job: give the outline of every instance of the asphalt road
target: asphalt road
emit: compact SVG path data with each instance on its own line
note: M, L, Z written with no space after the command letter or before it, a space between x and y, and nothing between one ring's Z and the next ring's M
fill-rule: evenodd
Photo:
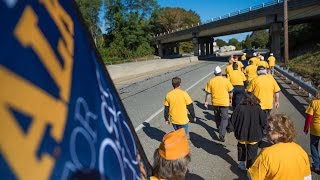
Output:
M202 61L204 62L193 63L189 66L154 75L133 83L129 83L125 86L118 87L118 91L128 114L135 128L148 159L152 163L153 152L159 145L164 134L173 130L172 126L164 124L163 111L163 103L166 93L172 89L171 80L173 77L178 76L182 79L182 88L188 92L194 102L195 111L198 121L189 125L190 137L190 142L192 161L189 166L189 171L186 179L246 179L246 173L238 169L236 140L233 134L227 134L225 143L218 141L218 134L216 124L214 121L213 111L209 108L209 110L205 109L203 105L205 93L202 90L209 79L213 77L213 70L218 65L225 67L227 62L217 61ZM306 136L302 131L304 123L303 111L307 103L286 84L281 79L276 78L282 90L280 97L280 107L276 112L283 112L290 116L294 121L297 132L297 141L310 155L309 146L309 136ZM319 175L313 174L313 179L318 179Z

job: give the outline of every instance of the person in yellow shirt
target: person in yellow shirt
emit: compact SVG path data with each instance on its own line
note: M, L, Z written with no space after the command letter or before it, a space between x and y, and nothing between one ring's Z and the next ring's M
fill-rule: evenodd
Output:
M228 75L232 70L233 72L233 69L232 65L234 61L231 59L228 61L228 64L226 68L225 69L225 73L227 77Z
M241 59L242 61L246 60L246 53L243 53L242 57L241 55Z
M169 133L164 136L162 141L159 147L155 150L153 158L154 158L152 172L153 176L149 177L150 180L159 180L184 179L188 168L188 165L191 161L190 152L186 133L183 129L179 129Z
M215 77L211 79L210 79L205 88L206 95L205 96L205 101L204 105L207 109L208 107L208 99L211 94L211 100L213 107L215 116L215 120L219 125L220 123L219 130L219 137L220 141L224 142L226 140L224 139L226 132L226 128L228 124L228 111L230 104L232 104L233 87L229 80L226 78L222 76L220 66L217 66L214 71Z
M240 61L238 61L238 57L236 56L234 56L234 62L236 62L238 66L238 69L243 72L244 68L244 66L242 62Z
M238 104L239 106L241 99L242 101L243 96L245 92L246 77L245 76L243 72L239 70L238 65L237 63L233 63L233 70L232 72L228 74L227 79L230 81L234 88L233 93L232 106L234 110Z
M255 66L257 66L257 65L260 60L260 58L256 56L258 55L255 53L253 53L253 57L249 59L252 61Z
M256 180L281 180L285 179L290 180L311 180L311 173L309 161L309 157L302 147L294 142L295 135L295 131L293 123L286 115L282 114L276 114L268 117L267 135L268 139L274 144L269 147L262 149L262 150L253 164L249 169L248 172L249 179Z
M258 76L251 80L250 84L248 85L247 90L248 92L252 92L260 101L261 109L263 110L269 115L273 107L273 101L276 108L279 108L279 96L280 88L276 81L275 80L271 75L267 75L267 73L266 69L262 66L258 66L257 71Z
M174 129L176 130L181 128L185 128L186 134L188 134L188 126L189 120L187 110L188 109L192 117L194 122L196 121L196 118L192 101L190 97L186 91L184 91L180 88L181 80L179 77L174 77L172 80L172 85L174 89L167 93L164 104L165 107L164 112L164 116L166 124L171 124L169 123L171 122ZM170 121L169 120L169 115L170 117Z
M273 53L270 53L270 55L267 60L268 60L269 65L271 74L274 75L274 68L276 59L275 58L273 55Z
M311 101L307 109L306 110L306 118L305 122L304 131L307 135L308 133L309 128L311 125L310 132L310 148L313 162L312 165L312 170L319 174L320 172L320 160L318 148L320 136L320 91L317 91L316 95L314 100Z
M248 85L250 82L250 81L256 77L257 77L257 65L256 67L250 59L249 61L249 65L244 69L246 70L244 70L247 77Z
M269 70L269 66L267 62L265 60L264 62L264 57L262 56L261 55L260 60L258 63L258 66L262 66L266 68L264 69L267 69L267 73Z

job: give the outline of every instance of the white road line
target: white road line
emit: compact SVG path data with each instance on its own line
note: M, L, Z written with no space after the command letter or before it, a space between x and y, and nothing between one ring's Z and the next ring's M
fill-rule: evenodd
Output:
M161 108L152 115L141 124L136 127L135 130L137 132L142 128L144 127L143 123L148 123L156 116L164 110L163 106L162 108ZM199 80L191 86L190 87L185 90L188 91L199 83L206 78L212 74L213 74L213 71L211 72ZM227 64L220 66L223 67Z

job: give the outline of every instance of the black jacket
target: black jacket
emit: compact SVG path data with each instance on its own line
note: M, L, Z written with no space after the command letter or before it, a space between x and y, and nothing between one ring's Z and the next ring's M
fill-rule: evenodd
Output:
M247 141L254 142L258 142L262 139L263 135L263 131L266 126L266 114L261 108L259 105L252 106L250 105L238 105L236 109L234 111L230 119L229 125L228 126L228 130L229 132L234 131L235 136L237 140Z

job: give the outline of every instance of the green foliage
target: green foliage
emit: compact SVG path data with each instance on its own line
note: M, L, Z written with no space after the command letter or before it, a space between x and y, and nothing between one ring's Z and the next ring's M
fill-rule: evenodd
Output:
M173 8L165 7L167 8L163 8L157 9L152 13L150 22L153 27L152 29L155 34L171 31L183 27L194 25L200 22L200 16L195 12L190 10L188 11L184 9L180 8Z
M224 40L220 39L216 39L215 41L217 44L217 46L222 47L222 46L226 46L227 44Z
M248 49L251 48L266 48L269 41L269 33L265 30L261 30L257 31L253 31L252 34L247 36L243 44L243 47Z
M193 52L193 45L191 41L187 42L181 42L179 43L179 47L181 52L179 53L189 53Z
M239 41L235 38L231 38L230 40L229 38L228 45L230 45L235 46L238 51L240 49L240 45Z

